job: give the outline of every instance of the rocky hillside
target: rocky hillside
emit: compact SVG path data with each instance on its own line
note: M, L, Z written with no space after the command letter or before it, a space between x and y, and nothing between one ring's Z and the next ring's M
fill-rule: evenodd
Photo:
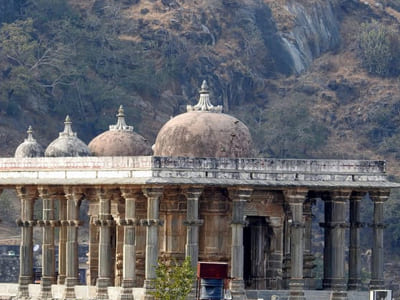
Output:
M169 118L183 111L187 104L196 102L198 89L202 80L207 79L212 92L212 103L223 105L225 110L249 124L259 155L272 157L315 158L364 158L389 160L388 172L394 176L400 176L400 99L399 95L400 55L400 0L394 0L181 0L9 0L0 2L0 65L0 153L4 156L12 156L18 144L23 141L28 125L32 125L38 140L45 146L59 134L66 114L71 115L74 130L86 142L115 122L115 113L120 104L124 104L128 123L152 142L158 131ZM399 204L393 198L388 214L391 251L400 246Z

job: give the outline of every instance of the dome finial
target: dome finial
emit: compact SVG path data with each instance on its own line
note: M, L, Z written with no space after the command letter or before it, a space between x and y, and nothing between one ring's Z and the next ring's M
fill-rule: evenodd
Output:
M125 117L124 110L122 105L120 105L117 115L116 115L118 119L117 120L117 124L115 125L110 125L109 128L110 131L133 131L133 126L128 126L125 121Z
M28 135L27 139L24 140L27 141L34 142L35 140L33 137L33 132L31 124L28 128L27 133Z
M188 105L187 107L187 111L201 111L218 112L218 113L222 112L222 106L218 105L219 106L213 106L210 101L208 85L205 79L202 83L199 93L200 93L200 95L198 103L194 106Z
M70 115L67 115L64 122L64 131L59 134L61 136L76 136L76 132L75 134L72 130L72 122L69 116Z

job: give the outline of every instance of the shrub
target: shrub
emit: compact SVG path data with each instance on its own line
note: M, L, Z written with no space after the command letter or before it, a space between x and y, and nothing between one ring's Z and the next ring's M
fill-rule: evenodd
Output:
M180 266L174 259L171 265L165 261L167 260L159 260L158 265L156 268L156 277L153 281L153 284L156 289L150 293L156 298L154 299L165 300L185 300L187 296L192 289L195 276L195 272L193 267L192 267L190 258L188 256L183 262Z
M400 66L400 41L397 31L391 27L385 25L374 21L374 22L362 24L359 39L359 45L363 68L366 68L369 73L381 76L391 76L399 74Z

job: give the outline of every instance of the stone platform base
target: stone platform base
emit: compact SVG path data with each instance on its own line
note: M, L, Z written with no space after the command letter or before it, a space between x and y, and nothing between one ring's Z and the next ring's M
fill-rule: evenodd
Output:
M76 299L88 300L95 299L96 295L96 286L76 286L75 289ZM18 284L0 283L0 300L5 299L10 299L16 296L18 291ZM65 285L52 285L52 293L53 299L62 299L64 293ZM40 284L29 284L29 294L32 299L39 299L40 289ZM117 300L121 289L120 287L109 287L108 290L109 300ZM133 288L133 294L135 300L142 300L144 296L144 288Z
M273 299L278 300L288 300L289 294L289 290L246 290L246 295L249 300L269 300ZM96 293L96 286L75 286L76 300L91 300L95 299ZM18 291L18 284L0 283L0 300L8 300L16 296ZM305 290L304 292L306 300L330 300L333 292L329 291ZM348 300L365 300L369 299L369 292L365 291L361 292L357 291L348 291ZM29 284L29 293L32 300L39 300L40 288L40 284ZM53 299L62 299L64 289L64 285L52 285L52 291ZM121 289L120 287L109 287L108 290L109 300L117 300ZM134 300L140 300L144 299L144 288L133 288Z
M287 290L246 290L246 293L248 300L273 300L271 299L278 300L289 300L289 291ZM306 300L330 300L332 296L332 291L306 290L305 289L304 294ZM347 291L348 296L348 300L369 300L369 291Z

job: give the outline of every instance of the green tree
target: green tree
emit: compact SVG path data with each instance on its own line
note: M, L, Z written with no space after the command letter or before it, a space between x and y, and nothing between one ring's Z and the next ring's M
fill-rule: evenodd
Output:
M156 268L156 277L153 282L155 289L151 294L157 299L162 300L184 300L190 292L192 288L195 277L195 273L194 269L191 265L191 261L189 257L187 257L182 264L178 264L175 260L170 265L164 260L159 260L158 265Z
M359 36L359 44L362 61L362 65L366 68L369 73L381 76L389 76L398 75L400 71L400 40L398 36L399 34L398 30L391 26L389 26L373 21L374 22L361 24L361 32Z

